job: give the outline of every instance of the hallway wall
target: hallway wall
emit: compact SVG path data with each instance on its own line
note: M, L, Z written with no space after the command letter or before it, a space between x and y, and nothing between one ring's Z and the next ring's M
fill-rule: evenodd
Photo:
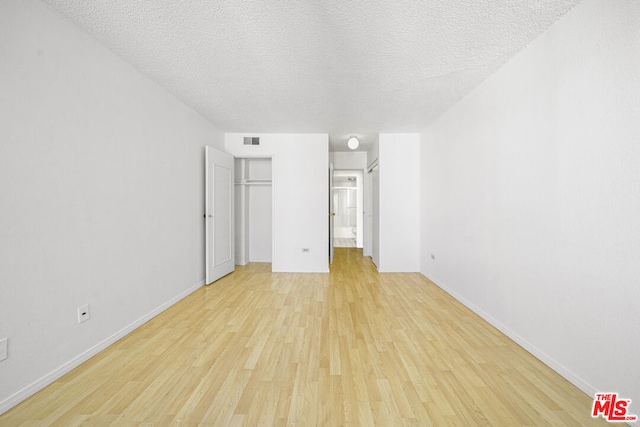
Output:
M419 272L420 266L420 135L416 133L390 134L379 135L379 254L379 262L378 271L383 272Z

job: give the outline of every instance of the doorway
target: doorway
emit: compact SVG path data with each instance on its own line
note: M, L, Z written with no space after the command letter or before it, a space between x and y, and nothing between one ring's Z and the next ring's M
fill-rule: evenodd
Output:
M342 247L363 248L363 242L364 231L363 220L363 170L333 170L333 184L331 190L331 195L333 203L333 211L335 214L333 222L333 240L334 246L338 248Z
M235 265L245 265L251 262L272 262L273 247L272 194L272 158L235 158Z

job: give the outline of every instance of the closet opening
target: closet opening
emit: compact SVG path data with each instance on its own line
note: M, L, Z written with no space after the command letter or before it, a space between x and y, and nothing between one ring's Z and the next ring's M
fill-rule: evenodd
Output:
M251 262L272 262L273 243L272 228L272 202L273 198L272 183L272 158L235 158L235 265L245 265Z

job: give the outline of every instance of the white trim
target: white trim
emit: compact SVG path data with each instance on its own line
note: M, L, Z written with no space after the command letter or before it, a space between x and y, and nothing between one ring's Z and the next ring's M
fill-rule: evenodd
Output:
M497 329L553 370L593 399L597 389L588 383L573 372L561 364L529 342L511 330L506 326L460 295L444 284L443 282L432 276L430 278L423 270L420 273L447 293Z
M54 382L69 372L125 336L175 304L200 288L205 284L204 279L191 287L130 324L126 326L109 337L70 360L51 372L0 402L0 415L1 415L20 403Z

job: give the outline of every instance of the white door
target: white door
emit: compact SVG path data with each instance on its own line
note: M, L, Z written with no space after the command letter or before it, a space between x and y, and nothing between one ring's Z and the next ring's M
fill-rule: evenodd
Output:
M332 164L330 164L329 173L329 261L331 265L333 263L334 255L334 221L335 213L334 209L333 192L333 171L334 169Z
M371 194L372 202L372 242L371 240L372 248L372 260L379 271L380 268L379 259L380 253L379 230L380 232L379 217L380 211L379 188L379 173L378 166L375 166L372 171L372 190Z
M205 201L206 267L205 282L209 284L234 271L235 262L234 255L233 191L234 187L234 157L212 147L206 146L205 151Z
M372 223L372 171L368 171L364 177L364 209L363 220L364 224L363 243L363 256L372 256L372 234L373 230Z

